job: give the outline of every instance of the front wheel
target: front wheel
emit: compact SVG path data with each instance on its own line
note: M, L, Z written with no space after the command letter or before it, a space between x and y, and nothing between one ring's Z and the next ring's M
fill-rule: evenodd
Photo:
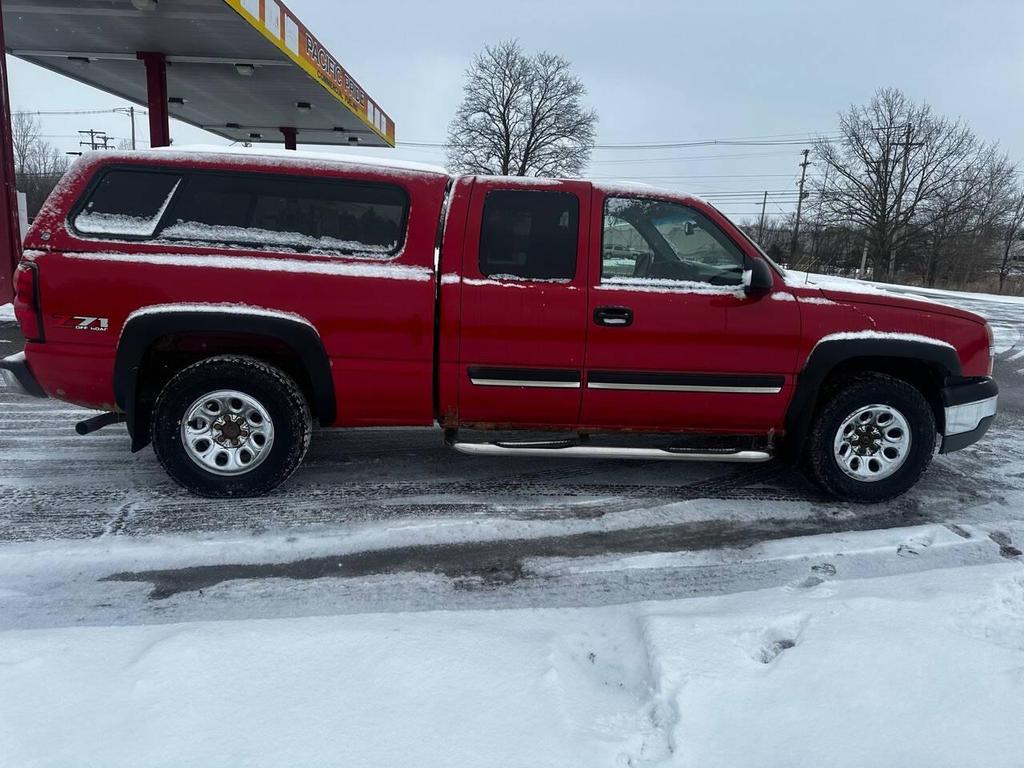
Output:
M821 487L834 496L856 502L881 502L901 495L916 483L931 461L936 444L936 426L932 408L919 390L902 380L882 374L869 374L855 378L847 385L835 392L816 417L807 444L807 463L812 477Z
M223 356L202 360L180 371L164 386L155 403L151 425L151 437L158 460L172 478L191 492L210 497L255 496L267 493L285 481L297 468L308 447L311 431L310 411L301 390L292 378L280 370L257 359L239 356Z

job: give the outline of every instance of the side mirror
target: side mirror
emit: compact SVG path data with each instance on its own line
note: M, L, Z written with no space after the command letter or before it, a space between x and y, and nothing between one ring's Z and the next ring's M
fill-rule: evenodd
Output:
M750 269L746 270L743 275L743 285L745 294L749 296L759 296L769 293L773 287L773 278L770 268L764 260L760 259L753 259L750 263Z

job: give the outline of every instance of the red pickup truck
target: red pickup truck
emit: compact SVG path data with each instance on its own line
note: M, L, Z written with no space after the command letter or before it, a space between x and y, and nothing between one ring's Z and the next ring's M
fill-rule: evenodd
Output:
M8 383L25 394L59 399L105 412L77 424L81 433L125 421L134 451L151 443L166 472L192 492L213 496L265 494L293 474L308 447L313 419L323 427L438 426L451 446L469 454L758 462L777 456L802 464L830 494L857 501L879 501L902 493L917 481L935 453L961 449L982 437L996 413L990 330L982 317L947 306L800 279L771 262L752 240L711 205L695 197L644 187L537 178L451 177L440 169L310 153L161 151L87 154L62 180L27 234L25 256L17 271L15 312L27 342L24 352L0 362ZM467 430L530 430L554 435L476 443L465 439Z

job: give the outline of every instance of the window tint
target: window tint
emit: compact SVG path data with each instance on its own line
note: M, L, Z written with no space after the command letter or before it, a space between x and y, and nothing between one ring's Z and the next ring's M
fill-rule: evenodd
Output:
M179 175L154 171L114 170L105 173L92 190L85 204L74 217L73 227L81 233L109 236L125 236L135 238L151 237L181 180Z
M731 286L741 285L745 260L741 251L713 222L695 209L673 202L634 198L609 198L605 203L602 252L602 277L607 283L626 278L645 280L671 280L707 283L712 285Z
M490 191L485 200L480 244L479 265L481 273L487 276L526 279L555 279L570 280L575 276L577 256L579 205L575 195L557 192L517 190L511 191Z
M161 239L241 246L267 246L273 249L330 254L358 253L383 257L395 253L402 244L408 200L403 190L396 186L254 175L195 174L184 184L178 200L169 213L168 223L160 233Z

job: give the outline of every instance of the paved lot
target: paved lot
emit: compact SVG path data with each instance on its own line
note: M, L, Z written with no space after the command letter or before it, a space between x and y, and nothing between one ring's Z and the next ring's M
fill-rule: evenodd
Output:
M72 427L87 412L58 402L18 398L0 388L0 541L43 544L50 541L176 541L180 535L236 541L313 541L370 530L372 543L311 556L299 548L247 556L231 548L215 567L133 565L125 572L96 572L126 587L139 580L150 598L195 594L223 584L256 584L270 576L295 583L327 581L335 587L316 587L315 605L336 611L487 604L583 604L730 591L836 572L834 562L819 561L811 539L772 563L744 554L816 534L889 535L894 543L885 560L845 558L844 574L925 568L920 542L901 532L937 525L965 547L933 547L929 568L1016 557L1024 531L1024 317L1021 305L965 300L962 304L987 314L997 326L1001 352L994 372L1001 385L1001 413L987 440L965 451L938 458L917 488L892 503L864 507L827 500L795 472L779 464L744 465L466 457L444 447L437 429L319 431L302 468L284 488L267 498L212 502L187 495L165 477L150 450L131 455L126 434L118 426L81 438ZM85 580L86 596L71 597L67 578L54 576L55 582L34 587L8 609L46 613L53 621L70 621L69 604L123 614L94 576ZM542 564L603 557L621 560L643 552L668 558L722 551L723 563L649 570L565 571ZM379 577L441 578L446 588L379 589ZM7 355L21 345L15 328L0 326L0 350ZM144 601L132 608L170 619L183 613L155 613L168 606ZM221 602L200 608L218 615L231 610ZM291 593L276 610L297 610ZM274 611L268 596L259 611ZM194 545L176 545L187 554Z
M439 430L396 430L318 431L303 467L284 489L268 498L225 502L196 499L182 492L166 478L149 449L132 455L123 428L114 426L87 437L78 436L72 427L87 412L58 402L17 398L0 388L0 530L0 540L131 535L184 531L261 530L413 517L497 515L519 519L596 517L616 511L649 509L684 499L707 499L812 502L823 528L834 528L844 516L857 528L864 511L826 500L796 473L776 463L754 466L674 463L465 457L442 446ZM939 457L918 490L884 508L888 517L971 518L974 512L1001 498L1002 482L992 483L994 465L1020 458L993 449L998 439L949 457ZM995 371L1001 387L1001 411L993 436L1012 434L1024 420L1024 362L1024 348L1024 306L964 300L965 307L983 311L1000 325L1004 349ZM16 327L0 325L0 351L7 355L21 347Z

